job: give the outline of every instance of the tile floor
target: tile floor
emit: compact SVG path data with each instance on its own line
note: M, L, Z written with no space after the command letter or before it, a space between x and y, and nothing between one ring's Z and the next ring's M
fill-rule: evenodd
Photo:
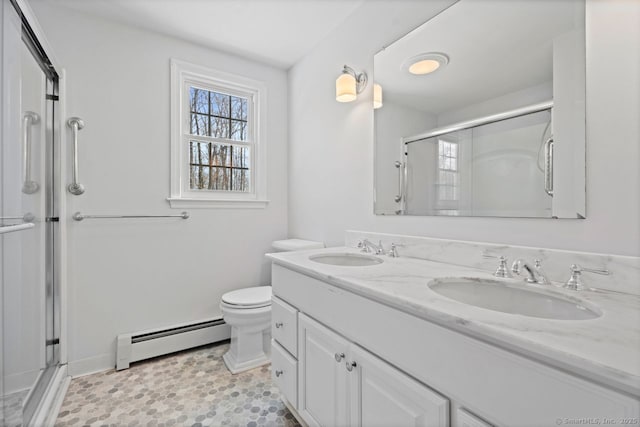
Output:
M22 426L22 407L24 399L27 398L28 390L22 391L7 395L0 402L4 415L4 422L3 426L12 427L18 427ZM2 423L2 418L0 413L0 423Z
M280 400L278 388L271 381L270 366L266 366L235 375L230 374L221 358L228 348L228 343L199 348L135 364L129 369L118 372L111 371L85 376L72 380L57 419L56 426L158 426L284 426L291 427L300 425Z

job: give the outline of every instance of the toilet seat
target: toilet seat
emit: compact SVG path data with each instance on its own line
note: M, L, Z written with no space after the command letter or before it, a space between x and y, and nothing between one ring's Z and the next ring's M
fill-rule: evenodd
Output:
M229 292L223 295L221 299L223 305L238 309L248 309L265 307L271 305L272 290L271 286L256 286L258 287L253 287L241 289Z

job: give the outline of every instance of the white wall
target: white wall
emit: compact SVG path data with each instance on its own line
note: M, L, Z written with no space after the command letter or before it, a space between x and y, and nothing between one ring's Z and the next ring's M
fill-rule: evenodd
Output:
M86 220L80 223L67 219L69 234L68 311L70 372L77 374L114 366L116 335L218 316L220 295L232 289L269 283L269 265L262 255L270 249L270 242L287 236L287 76L285 71L167 37L66 10L62 11L44 2L34 2L33 7L67 75L67 115L84 118L86 125L79 137L81 183L86 186L86 193L80 197L67 195L68 212L81 211L88 214L177 214L168 205L170 171L170 74L169 61L172 57L262 81L266 84L268 101L266 140L268 147L268 207L264 209L191 209L191 219L141 220Z
M319 240L335 245L344 242L344 229L359 229L445 238L482 241L640 256L640 175L638 167L640 130L638 120L640 113L640 3L628 0L587 0L587 220L413 217L373 216L373 113L371 107L371 84L355 103L341 104L334 101L334 82L344 63L371 73L374 54L381 48L426 20L448 2L406 2L400 7L397 1L367 2L310 53L289 71L289 173L289 234Z

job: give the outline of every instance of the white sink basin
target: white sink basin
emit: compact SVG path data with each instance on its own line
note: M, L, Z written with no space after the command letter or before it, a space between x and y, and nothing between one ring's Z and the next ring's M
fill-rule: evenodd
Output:
M448 278L429 281L428 286L436 293L462 303L500 312L539 318L563 320L580 320L593 319L603 315L595 306L570 297L561 297L542 291L526 288L524 284L516 284L498 280L466 278Z
M383 262L383 260L373 256L355 254L345 253L340 254L329 254L313 255L309 257L310 260L318 263L342 266L369 266L379 264Z

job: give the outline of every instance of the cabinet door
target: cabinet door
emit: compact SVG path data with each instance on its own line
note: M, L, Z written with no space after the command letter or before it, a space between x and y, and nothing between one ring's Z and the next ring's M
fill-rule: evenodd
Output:
M493 427L489 424L483 420L464 409L460 408L456 411L457 419L457 427Z
M344 359L341 355L347 353L349 345L346 340L324 326L300 313L298 325L299 333L298 346L298 373L299 389L298 407L300 415L311 426L347 426L349 421L347 414L347 373Z
M369 427L373 426L418 427L449 426L449 400L412 378L357 346L353 344L349 357L349 362L355 362L356 366L350 373L350 390L351 396L350 403L351 425Z

